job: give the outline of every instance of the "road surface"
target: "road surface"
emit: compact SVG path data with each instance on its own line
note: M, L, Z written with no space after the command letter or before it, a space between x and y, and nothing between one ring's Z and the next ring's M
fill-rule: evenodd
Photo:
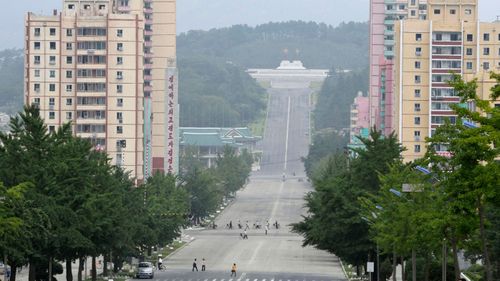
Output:
M191 230L186 233L195 239L175 254L164 260L167 270L155 273L155 279L159 281L328 281L346 280L343 274L338 260L335 256L311 247L302 247L302 237L291 232L289 224L300 221L301 217L305 212L303 196L312 189L305 178L301 157L306 156L309 142L309 102L311 90L307 88L294 88L296 84L289 86L281 84L279 88L269 89L270 99L265 135L260 147L263 151L263 158L260 171L253 174L249 183L244 190L240 191L233 203L222 212L217 219L218 230ZM198 268L201 269L201 259L206 258L207 272L190 271L194 258L198 259ZM243 231L237 228L238 219L242 225L249 224L248 239L241 239L240 234ZM257 223L265 225L269 219L270 229L267 236L262 229L255 229L252 224ZM230 277L230 268L234 262L238 267L237 277ZM225 227L231 220L235 229L229 229ZM279 221L280 229L272 228L275 221ZM281 180L284 173L287 180Z

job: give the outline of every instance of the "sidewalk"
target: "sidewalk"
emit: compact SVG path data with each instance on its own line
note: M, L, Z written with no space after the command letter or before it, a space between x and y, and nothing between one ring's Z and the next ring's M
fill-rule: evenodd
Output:
M16 278L16 281L28 281L29 273L29 268L24 266L20 272L18 268L18 270ZM92 260L91 258L87 258L86 264L85 264L83 273L82 274L83 279L90 278L90 272L92 265ZM66 281L66 270L65 263L61 263L63 266L63 273L58 275L54 275L55 278L59 281ZM72 266L73 280L77 280L78 268L78 261L72 263ZM98 263L97 274L103 273L102 272L102 265L99 267L99 260L100 260L102 264L102 257L98 257L100 258L97 258L97 265Z

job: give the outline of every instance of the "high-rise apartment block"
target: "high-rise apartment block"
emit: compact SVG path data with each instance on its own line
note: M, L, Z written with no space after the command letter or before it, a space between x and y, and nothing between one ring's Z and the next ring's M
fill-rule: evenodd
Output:
M176 173L177 169L178 137L178 108L176 63L175 0L64 0L62 12L46 16L27 13L25 24L25 104L37 104L51 132L64 123L71 121L75 134L92 142L97 149L107 152L115 164L131 172L131 176L141 181L156 171Z
M394 118L393 111L393 63L395 43L394 39L395 33L394 27L398 20L411 19L421 19L425 20L427 16L427 0L370 0L370 76L369 80L370 114L370 122L371 126L375 126L386 134L389 134L395 130L393 123Z
M401 142L408 149L402 154L407 162L424 156L426 149L425 138L432 135L436 128L442 124L448 119L452 122L456 122L456 117L449 105L453 104L459 104L460 101L453 89L447 84L453 73L464 75L465 80L478 79L479 91L483 99L489 99L489 90L493 85L494 81L489 78L489 71L500 69L500 22L488 23L479 23L478 18L478 0L429 0L427 19L410 19L398 21L395 25L394 66L394 95L393 100L394 128ZM436 148L439 153L446 154L446 146ZM460 105L473 108L473 104L468 103Z

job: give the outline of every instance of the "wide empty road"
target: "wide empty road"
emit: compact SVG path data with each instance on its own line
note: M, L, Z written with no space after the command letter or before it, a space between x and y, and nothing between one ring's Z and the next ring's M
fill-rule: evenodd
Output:
M306 88L294 88L281 85L279 89L270 89L269 109L265 135L261 148L264 153L260 171L254 174L245 189L239 192L233 203L224 210L217 219L218 230L191 230L186 233L195 239L185 247L164 261L168 270L156 272L155 279L162 281L328 281L345 280L337 257L311 247L302 247L302 237L290 232L289 224L300 221L301 215L305 214L303 196L312 189L305 179L301 157L306 155L309 142L309 100L310 90ZM191 265L196 257L198 261L198 267L201 271L201 259L206 258L207 272L191 272ZM248 239L241 239L240 234L243 231L237 228L238 219L244 225L249 223ZM254 229L253 224L259 222L264 225L268 219L271 227L267 236L262 229ZM236 277L230 277L230 268L233 263L237 263L238 273ZM228 229L224 226L232 220L234 229ZM275 220L279 222L280 229L272 227ZM286 173L286 180L282 181L282 174Z

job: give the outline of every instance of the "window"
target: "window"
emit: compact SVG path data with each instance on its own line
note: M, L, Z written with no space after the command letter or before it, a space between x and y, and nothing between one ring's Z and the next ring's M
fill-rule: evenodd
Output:
M467 41L469 42L473 42L473 34L467 34L466 38L467 36Z
M50 42L50 50L56 50L56 42Z
M34 83L34 91L36 92L40 92L40 84L36 83L35 85Z
M66 43L66 50L72 50L72 43Z
M498 41L500 41L500 32L498 35Z
M420 153L421 151L421 146L419 145L415 145L414 148L414 152L416 153Z
M54 92L55 92L55 86L57 85L53 84L49 84L49 91Z
M471 62L466 62L466 67L469 71L470 70L473 68L473 63Z
M71 29L67 29L66 32L67 37L71 37L73 34L73 30Z
M49 56L49 64L51 65L55 65L56 63L56 57L54 56Z
M66 105L71 106L72 104L72 98L67 98L66 101Z
M66 112L66 118L67 120L71 120L72 118L72 112Z
M120 64L118 65L123 64L123 57L117 57L117 64Z
M118 107L122 107L123 105L123 98L118 98L117 101L117 105Z
M68 64L72 64L73 63L72 56L67 56L66 59L66 63Z
M414 137L415 141L420 141L420 131L414 131Z
M421 62L420 61L416 61L415 63L415 67L416 69L420 69L421 67Z
M54 133L55 131L55 126L51 125L50 127L49 125L49 133Z
M119 51L123 51L123 43L117 43L117 50Z
M490 53L490 49L487 47L486 46L483 50L483 55L489 55Z
M40 50L41 45L40 42L34 42L34 49L36 50Z
M123 72L121 71L117 71L116 75L117 73L117 78L118 80L122 80L123 78Z
M68 7L69 10L73 10L75 6L73 5L75 4L69 4Z
M34 56L34 64L40 64L40 56Z
M123 113L121 112L117 112L116 116L117 120L123 120Z
M485 41L489 41L490 37L490 34L488 33L484 33L483 36L483 40Z
M50 106L54 106L55 104L55 98L49 98L49 104Z
M88 4L84 5L84 9L87 10L89 10L91 8L90 5L86 5Z
M416 0L411 0L411 5L414 6L416 5Z
M416 84L420 84L421 82L421 76L419 75L415 75L414 79L415 77L415 82Z
M465 9L464 13L466 14L464 15L471 15L472 13L472 9Z
M118 29L117 32L117 37L122 37L123 35L123 30L122 29Z
M73 90L72 86L73 85L66 85L66 92L72 92L72 88Z
M410 12L411 16L416 16L416 11L415 10L411 10Z
M49 30L50 36L55 36L56 34L56 29L54 28L50 28Z
M469 56L473 54L473 49L471 48L467 48L466 51L466 55L470 55Z
M55 112L51 111L50 113L49 111L49 119L55 119Z
M435 15L439 15L440 13L440 9L434 9L434 11L433 11Z
M440 33L436 33L434 36L434 40L437 41L442 41L443 39L443 35Z
M103 10L107 7L105 5L99 5L99 10Z
M35 71L34 69L34 77L40 77L40 70L36 69Z
M416 54L415 52L416 56L421 56L422 50L422 48L420 47L416 47Z
M414 94L415 98L420 98L421 96L421 90L419 89L415 89Z
M67 72L66 70L66 78L72 78L72 71L68 70Z
M455 15L456 14L456 10L454 9L450 9L450 13L451 15Z
M39 28L35 28L34 31L34 36L38 37L39 36L40 36L41 29Z
M56 71L54 70L50 70L49 73L49 77L51 78L55 78L56 74Z
M123 85L118 85L116 86L117 92L118 93L122 93L123 91Z
M414 111L416 112L420 112L421 111L421 107L420 103L415 103L414 106Z
M33 100L33 104L35 104L39 105L40 103L40 98L34 98Z
M421 41L422 39L422 34L421 33L417 33L416 35L416 39L414 40L418 41Z
M490 69L490 65L489 62L483 62L483 69L485 70L489 70Z
M118 134L122 134L123 132L123 126L117 126L116 129L116 133Z

